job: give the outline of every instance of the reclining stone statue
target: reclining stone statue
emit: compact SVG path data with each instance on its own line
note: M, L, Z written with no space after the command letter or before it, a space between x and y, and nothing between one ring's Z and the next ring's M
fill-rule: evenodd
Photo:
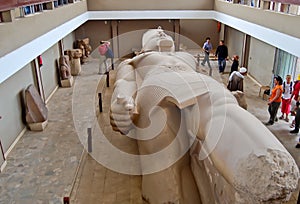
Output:
M166 34L163 29L160 26L156 29L150 29L146 32L144 34L142 38L142 48L141 52L154 51L154 50L161 51L175 51L175 48L174 43L172 37Z
M200 203L204 204L221 203L267 203L280 202L289 200L292 193L297 188L299 176L299 170L294 160L290 154L271 132L254 116L239 106L236 99L226 88L210 77L196 72L196 62L193 56L185 52L174 52L172 46L159 53L160 35L161 29L153 30L149 33L145 33L143 41L143 52L134 58L122 61L117 69L116 81L112 98L110 118L113 129L137 140L140 155L149 155L149 160L141 159L140 163L142 171L142 197L150 203L178 203L191 204ZM147 39L157 39L157 49L150 51L147 47Z

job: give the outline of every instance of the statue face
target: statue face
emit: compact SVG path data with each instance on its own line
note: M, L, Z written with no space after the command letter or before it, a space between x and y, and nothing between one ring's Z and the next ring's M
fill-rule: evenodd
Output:
M82 55L82 54L81 50L79 50L77 49L76 51L72 52L71 56L76 59L76 58L80 58Z

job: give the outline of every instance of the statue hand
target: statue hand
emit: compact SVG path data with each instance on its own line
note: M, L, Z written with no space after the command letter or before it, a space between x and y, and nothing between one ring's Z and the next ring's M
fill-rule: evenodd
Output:
M123 134L127 134L133 126L133 117L137 115L136 106L135 106L133 98L131 97L120 96L118 95L116 100L111 104L110 117L110 122L113 128L113 130L118 131Z

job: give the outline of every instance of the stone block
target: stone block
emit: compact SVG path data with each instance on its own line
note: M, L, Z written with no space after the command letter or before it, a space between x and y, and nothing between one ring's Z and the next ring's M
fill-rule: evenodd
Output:
M43 122L33 123L28 123L29 129L32 131L43 131L46 127L48 123L48 120L47 120Z
M73 76L72 76L68 79L61 80L61 86L64 87L72 87L73 83Z

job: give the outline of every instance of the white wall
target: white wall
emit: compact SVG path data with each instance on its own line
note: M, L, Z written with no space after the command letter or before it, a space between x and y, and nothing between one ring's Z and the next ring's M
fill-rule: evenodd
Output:
M248 64L248 73L252 76L260 83L263 85L270 85L270 83L272 79L272 72L275 58L275 54L276 48L252 37L250 41L249 59Z

